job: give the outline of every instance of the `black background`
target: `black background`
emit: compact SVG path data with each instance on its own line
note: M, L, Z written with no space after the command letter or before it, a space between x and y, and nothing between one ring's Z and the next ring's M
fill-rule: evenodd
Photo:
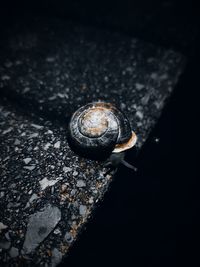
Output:
M154 43L159 46L175 49L187 56L188 62L185 70L157 125L137 158L133 158L134 152L128 152L126 160L138 166L139 171L135 173L121 166L103 202L97 210L78 240L70 251L69 255L60 266L200 266L199 249L199 210L200 200L198 157L199 136L198 132L199 118L198 114L199 106L199 79L200 75L199 58L200 41L199 36L199 9L194 1L149 1L145 0L129 1L55 1L51 1L7 1L0 5L1 27L21 16L26 16L31 13L47 16L54 16L77 21L83 24L93 25L124 33ZM156 142L157 138L161 141Z

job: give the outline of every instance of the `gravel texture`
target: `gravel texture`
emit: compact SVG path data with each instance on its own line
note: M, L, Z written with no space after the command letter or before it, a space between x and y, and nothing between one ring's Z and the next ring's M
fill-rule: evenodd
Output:
M37 19L19 22L5 30L0 47L0 147L1 151L0 160L0 262L14 266L22 264L44 266L56 266L67 253L85 223L91 215L98 201L102 199L113 177L113 173L107 173L109 169L104 166L104 162L94 161L77 156L69 147L66 139L68 122L72 112L82 105L92 101L102 100L114 103L129 117L132 127L138 135L137 148L141 147L160 115L165 102L171 93L183 69L185 60L181 55L173 51L163 49L123 35L59 20Z

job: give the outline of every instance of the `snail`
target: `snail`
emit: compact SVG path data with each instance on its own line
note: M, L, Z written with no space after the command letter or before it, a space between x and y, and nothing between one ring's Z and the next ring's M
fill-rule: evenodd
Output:
M69 135L68 137L69 143L75 152L84 156L95 159L104 159L108 158L107 165L116 165L122 163L128 167L132 166L124 161L124 151L125 151L131 148L136 144L137 138L136 134L132 130L128 118L118 109L114 105L110 103L102 102L93 102L80 107L72 116L69 125Z

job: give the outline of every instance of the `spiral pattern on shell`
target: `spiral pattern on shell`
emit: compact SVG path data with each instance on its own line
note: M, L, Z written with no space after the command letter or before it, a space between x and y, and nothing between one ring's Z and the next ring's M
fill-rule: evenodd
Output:
M83 153L87 155L95 155L98 157L105 155L114 151L116 147L127 143L131 138L133 133L129 122L126 116L112 104L103 102L93 102L81 107L73 114L69 124L69 136L70 142L73 146L78 152ZM131 147L126 148L122 149L125 150Z

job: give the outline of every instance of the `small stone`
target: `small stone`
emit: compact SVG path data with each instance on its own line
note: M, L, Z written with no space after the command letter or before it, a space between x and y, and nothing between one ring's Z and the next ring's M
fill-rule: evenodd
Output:
M38 137L39 133L34 133L30 135L29 138L29 139Z
M7 129L2 132L3 136L4 135L12 131L14 129L11 127Z
M43 126L35 124L31 124L31 126L37 129L43 129Z
M144 85L139 83L136 83L135 85L137 90L140 90L144 88Z
M77 176L79 173L76 171L74 171L73 174L73 176Z
M161 81L162 80L168 79L168 75L169 74L165 73L163 74L159 77Z
M23 63L19 60L16 60L15 63L17 65L19 65Z
M141 111L137 111L136 114L136 115L139 119L143 119L143 115L144 116L142 112Z
M11 244L9 241L5 240L4 241L0 241L0 248L5 249L5 250L9 249L9 248Z
M0 223L0 232L8 227L8 226L4 224L1 222Z
M5 236L8 241L12 240L10 238L10 236L9 231L5 233Z
M53 195L55 190L54 186L52 186L51 189L51 194Z
M34 200L38 198L38 196L34 193L29 200L30 203L34 201Z
M62 253L56 248L55 247L52 251L52 254L51 267L57 266L61 261L62 259Z
M12 184L8 187L12 189L16 188L16 183L12 183Z
M10 76L6 75L2 75L1 78L1 80L5 81L6 80L10 80Z
M15 139L14 145L19 145L20 144L20 140L19 139Z
M0 192L0 198L4 197L5 193L6 192L1 191L3 192Z
M57 95L61 98L64 98L65 96L65 94L58 93Z
M66 232L65 236L64 237L64 238L67 243L71 243L73 241L73 237L71 233L70 232Z
M48 180L46 177L40 181L39 182L42 190L46 189L47 187L52 186L56 183L57 183L58 180Z
M23 168L28 170L31 171L35 169L35 165L31 165L29 166L24 166Z
M154 104L159 111L161 109L163 105L163 101L156 101L152 104Z
M104 79L105 82L108 82L109 81L109 77L107 76L105 76Z
M90 203L88 204L92 204L94 202L94 198L92 197L90 197L88 202Z
M48 98L48 100L51 100L49 101L54 100L57 98L57 95L54 95Z
M120 107L122 110L126 108L126 104L124 103L122 103L121 102Z
M23 91L24 94L30 91L30 88L29 87L25 87Z
M63 171L65 172L69 172L73 169L69 167L64 166L66 167L63 167Z
M58 141L54 144L54 148L58 148L59 150L60 146L60 141Z
M150 98L150 94L146 94L143 98L142 96L141 103L144 105L146 105L148 102Z
M32 159L30 158L27 158L23 159L24 163L27 164L30 162L31 162Z
M47 57L46 60L46 62L51 63L55 61L55 58L53 57Z
M87 207L84 205L80 205L79 209L79 213L81 216L85 216L87 211Z
M152 73L150 76L152 79L157 80L158 78L158 74L156 73Z
M80 188L83 187L87 186L86 185L84 181L82 180L78 180L76 186Z
M44 147L44 150L48 150L48 148L52 145L50 143L46 143Z
M73 196L76 194L77 190L73 189L72 188L70 195Z
M19 254L19 250L17 248L13 247L12 246L9 252L10 257L13 258L17 257Z
M55 229L54 232L54 234L58 235L61 234L60 230L59 229Z
M66 192L67 186L66 184L62 184L61 189L61 193L62 193Z
M49 130L46 132L45 133L45 134L49 134L52 135L53 133L53 131Z
M61 213L59 209L55 206L48 205L41 211L39 211L31 215L30 216L29 220L26 234L25 239L23 246L23 254L28 254L34 251L37 246L48 236L58 223L60 221L61 217Z

